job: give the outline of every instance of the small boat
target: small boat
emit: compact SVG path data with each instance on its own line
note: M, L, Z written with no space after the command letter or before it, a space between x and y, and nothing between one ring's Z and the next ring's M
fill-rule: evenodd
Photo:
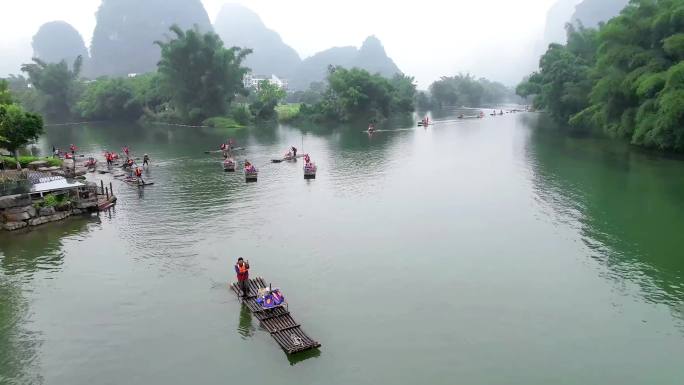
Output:
M305 157L307 155L305 154L298 154L295 156L291 153L287 153L283 158L279 159L272 159L271 162L274 163L280 163L284 161L296 161L296 159Z
M96 167L97 163L97 161L96 159L91 157L92 158L90 158L84 162L83 166L87 168L92 168Z
M236 166L235 162L232 158L228 158L223 161L223 167L224 171L229 172L235 172Z
M427 118L425 118L418 122L418 126L421 126L426 127L430 125L431 124L429 119Z
M317 167L315 163L310 162L305 164L303 169L304 171L304 179L315 179L316 177Z
M127 177L123 179L124 182L131 185L136 185L140 187L155 185L154 184L153 182L140 182L142 181L135 177Z
M246 182L256 182L258 177L258 169L249 163L247 163L244 168L244 170Z
M224 152L237 151L243 151L246 149L243 147L230 147L230 148L215 150L204 151L204 154L212 154L217 153L219 154Z

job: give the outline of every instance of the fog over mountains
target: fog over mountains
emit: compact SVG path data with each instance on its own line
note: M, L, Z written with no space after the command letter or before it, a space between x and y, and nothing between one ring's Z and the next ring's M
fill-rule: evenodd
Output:
M258 74L274 74L289 79L292 85L299 88L324 77L327 65L357 66L388 75L400 70L417 77L423 88L441 76L469 72L513 85L536 66L536 61L550 41L564 41L564 23L579 18L587 27L618 13L627 0L524 0L508 3L491 0L455 4L429 0L424 5L434 10L430 29L416 23L415 10L400 8L392 10L393 17L380 21L376 16L386 7L373 3L325 4L307 2L303 10L289 4L266 0L260 1L236 0L260 11L256 13L243 5L224 5L224 0L81 0L77 2L56 2L52 0L27 0L8 3L6 20L0 27L7 29L0 37L0 76L20 72L20 64L29 62L33 52L32 41L40 26L36 21L67 20L74 28L63 22L51 23L61 31L38 34L36 38L43 46L37 48L36 53L51 60L59 57L70 58L84 47L78 42L83 39L91 60L86 60L84 75L91 77L103 75L117 76L154 70L160 50L152 43L168 34L168 28L173 22L190 29L195 24L204 30L214 29L229 45L248 46L255 52L245 63ZM545 11L555 2L555 7L547 14L546 31L542 31ZM528 23L519 24L522 15L529 18Z
M565 32L565 26L567 23L580 24L591 29L597 27L600 22L604 22L618 15L623 8L628 4L629 0L558 0L550 9L547 16L544 38L545 46L553 42L560 43L565 43L566 39Z

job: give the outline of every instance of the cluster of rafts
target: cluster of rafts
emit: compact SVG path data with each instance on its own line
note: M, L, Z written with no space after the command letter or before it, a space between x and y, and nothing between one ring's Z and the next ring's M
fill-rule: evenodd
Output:
M317 165L311 161L309 154L296 154L294 150L290 150L281 158L272 160L272 163L295 162L302 157L305 162L303 168L304 179L316 179ZM219 151L206 151L205 153L219 152L223 154L223 158L222 165L225 172L237 172L238 164L233 154L238 151L245 150L241 147L234 147L230 145L222 144ZM259 171L257 167L248 160L244 160L243 165L243 170L246 182L257 182Z

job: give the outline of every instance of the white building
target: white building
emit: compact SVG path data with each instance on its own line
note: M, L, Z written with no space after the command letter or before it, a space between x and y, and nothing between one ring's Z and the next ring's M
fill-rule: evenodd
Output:
M258 92L260 83L267 80L270 84L275 85L282 89L287 90L288 86L287 80L278 78L277 76L272 74L270 77L259 75L255 75L250 73L245 75L243 79L243 84L245 88L252 89Z

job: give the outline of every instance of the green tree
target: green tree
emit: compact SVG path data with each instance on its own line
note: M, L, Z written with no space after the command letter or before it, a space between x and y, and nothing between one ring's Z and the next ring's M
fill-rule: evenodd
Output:
M120 78L112 79L102 78L88 85L76 107L76 109L82 118L90 120L135 120L141 117L143 113L142 105L137 99L130 80Z
M596 60L595 52L598 46L597 31L592 29L587 29L581 26L576 27L568 23L566 27L568 39L568 45L551 44L545 54L540 58L540 70L534 73L516 88L516 92L523 97L534 95L534 104L536 108L545 110L557 121L568 123L569 119L588 106L589 102L588 96L592 89L591 72Z
M275 108L286 96L285 90L267 80L264 80L259 83L259 87L256 96L257 100L250 105L250 110L255 117L261 119L272 119L275 115Z
M78 56L70 69L65 60L58 63L47 63L37 58L33 58L33 63L22 65L22 71L28 74L30 84L37 90L39 98L39 109L48 119L55 120L62 120L69 119L72 114L72 107L74 107L80 92L80 85L78 81L82 66L83 60L81 56Z
M402 74L395 74L390 81L392 88L392 103L391 108L393 112L403 113L406 112L413 112L415 108L416 86L414 77L409 76Z
M241 66L242 62L252 50L235 47L226 50L219 36L212 32L202 34L197 28L184 31L176 25L170 28L175 37L165 42L155 42L161 49L161 60L158 66L160 77L160 85L164 93L168 95L172 106L178 114L180 119L188 123L198 124L209 117L225 115L231 102L237 94L246 94L242 80L248 69Z
M443 77L439 80L433 83L429 88L431 96L437 107L454 106L480 106L483 104L494 104L506 101L511 101L515 99L514 92L510 89L502 84L497 82L493 82L483 78L477 79L469 74L461 74L451 77Z
M628 138L633 144L667 150L684 151L684 62L684 0L634 0L621 14L604 25L599 32L600 47L596 53L597 61L594 76L595 83L590 96L591 105L571 120L571 124L586 124L605 131L611 136Z
M540 61L540 69L520 85L517 90L520 95L536 94L535 105L546 110L556 120L574 127L589 128L604 132L613 137L629 139L632 144L665 150L684 151L684 31L684 0L632 0L620 15L599 26L598 30L568 26L568 45L551 45Z
M3 79L0 79L0 105L6 104L12 104L13 102L9 87L9 82Z
M20 106L13 104L9 105L0 105L0 145L13 153L19 165L18 156L18 149L38 138L43 133L43 120L39 115L25 112Z
M323 100L313 106L303 105L299 112L303 115L315 119L321 119L337 121L345 121L355 118L386 118L395 113L406 113L414 111L415 86L413 78L402 75L396 76L390 80L378 74L370 74L368 71L356 68L348 69L330 66L328 70L328 87L324 94Z

